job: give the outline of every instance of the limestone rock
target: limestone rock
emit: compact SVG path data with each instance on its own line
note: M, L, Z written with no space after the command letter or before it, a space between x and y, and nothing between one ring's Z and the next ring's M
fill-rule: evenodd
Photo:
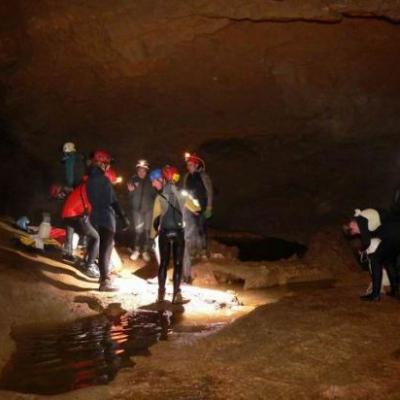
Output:
M400 62L400 30L393 22L399 22L400 6L397 0L258 0L246 2L235 0L180 1L176 0L98 1L4 0L0 6L0 61L1 155L4 167L0 173L1 192L13 194L0 199L0 212L24 213L51 207L46 201L48 186L62 176L59 164L61 144L67 140L76 141L79 149L87 153L99 146L109 149L115 157L121 174L128 177L133 171L133 159L146 156L157 166L169 162L182 166L182 152L197 149L205 158L217 191L214 223L220 227L255 231L266 235L307 240L319 223L330 223L359 204L386 206L397 178L397 143L400 109L400 79L392 67ZM15 173L15 164L25 173ZM363 178L367 170L368 182Z

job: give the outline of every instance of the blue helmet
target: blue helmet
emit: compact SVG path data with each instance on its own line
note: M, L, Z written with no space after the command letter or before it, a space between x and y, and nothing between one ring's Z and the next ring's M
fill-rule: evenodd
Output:
M21 216L16 222L16 226L20 229L24 231L28 231L28 226L30 222L27 216Z
M162 170L160 169L155 169L150 172L149 177L150 181L158 180L162 180L163 176L162 174Z

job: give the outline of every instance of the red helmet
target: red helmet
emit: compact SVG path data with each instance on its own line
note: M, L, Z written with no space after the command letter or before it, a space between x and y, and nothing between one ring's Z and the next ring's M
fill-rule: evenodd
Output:
M186 153L185 156L185 161L188 162L186 163L191 162L197 165L198 167L205 168L205 163L203 159L202 159L195 153L189 154L191 153Z
M111 155L107 152L103 150L98 150L94 152L93 156L92 161L96 163L110 164L112 160L112 159Z
M168 165L167 165L162 169L162 173L164 178L167 182L177 183L179 181L180 177L180 175L178 170L176 167Z

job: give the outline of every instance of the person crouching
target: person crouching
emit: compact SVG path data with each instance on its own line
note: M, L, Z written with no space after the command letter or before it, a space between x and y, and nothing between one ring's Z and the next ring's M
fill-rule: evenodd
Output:
M352 236L360 236L362 247L361 251L368 254L371 269L372 287L372 292L361 296L361 300L366 301L379 301L381 289L383 268L385 266L391 287L389 295L397 298L399 291L399 282L396 261L397 257L400 253L400 221L395 219L389 219L382 222L378 211L374 209L366 209L364 210L356 210L352 219L344 226L345 232ZM377 245L376 249L370 250L372 238L379 239L379 241L374 241Z

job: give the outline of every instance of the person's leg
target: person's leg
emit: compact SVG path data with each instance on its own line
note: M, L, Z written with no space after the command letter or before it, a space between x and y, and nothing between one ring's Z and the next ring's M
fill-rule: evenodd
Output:
M201 251L201 242L199 224L199 217L188 210L184 210L185 234L185 242L187 250L188 256L195 257L197 253Z
M189 284L191 280L191 275L192 259L200 255L202 248L202 241L200 223L200 217L187 210L186 210L184 214L185 225L184 232L185 246L183 262L183 280Z
M160 232L159 239L160 262L158 274L159 292L158 300L161 301L164 299L165 291L165 287L167 275L167 271L170 259L170 239L166 236L165 232Z
M391 288L390 292L388 294L392 296L397 296L399 291L399 278L398 273L397 266L395 261L391 262L386 265L386 270L390 284Z
M151 227L153 216L153 211L151 210L144 213L144 219L143 240L143 251L147 252L150 250L151 246L150 239Z
M65 250L64 254L64 258L70 261L73 261L74 256L73 255L73 243L74 229L72 225L68 224L66 228L66 239L65 246L64 250Z
M98 233L91 223L88 216L83 216L77 220L77 228L76 228L80 235L84 235L87 239L87 243L85 255L84 260L81 264L80 268L82 272L86 275L91 278L100 278L99 269L95 262L99 255L99 248L100 238Z
M180 230L177 234L176 238L174 238L172 247L173 253L174 262L173 281L173 302L175 301L178 293L180 293L180 287L182 276L183 260L185 248L184 232Z
M84 234L79 233L79 238L78 247L82 249L86 249L88 244L88 237L83 233Z
M80 218L80 222L81 230L87 238L86 264L89 266L94 264L99 255L100 237L98 232L93 226L90 221L88 216L83 216L85 217Z
M191 271L192 263L190 255L190 250L188 244L186 244L185 247L183 259L182 278L184 282L190 284L191 282Z
M143 227L143 223L141 213L140 213L136 211L133 212L133 216L134 240L134 251L131 256L131 260L135 261L140 257L142 238Z
M99 253L99 260L100 280L101 284L109 283L110 279L110 270L109 268L111 256L112 251L114 242L114 232L104 227L99 227L100 244Z
M370 294L366 294L360 297L362 300L371 301L375 301L380 299L380 295L382 279L382 262L379 254L375 253L370 256L371 273L372 281L372 291Z
M135 230L136 234L135 245L135 249L139 250L140 252L142 251L143 243L144 223L144 217L142 212L137 212L135 215Z
M201 241L201 245L202 255L208 256L208 222L204 215L202 213L199 217L199 225Z

